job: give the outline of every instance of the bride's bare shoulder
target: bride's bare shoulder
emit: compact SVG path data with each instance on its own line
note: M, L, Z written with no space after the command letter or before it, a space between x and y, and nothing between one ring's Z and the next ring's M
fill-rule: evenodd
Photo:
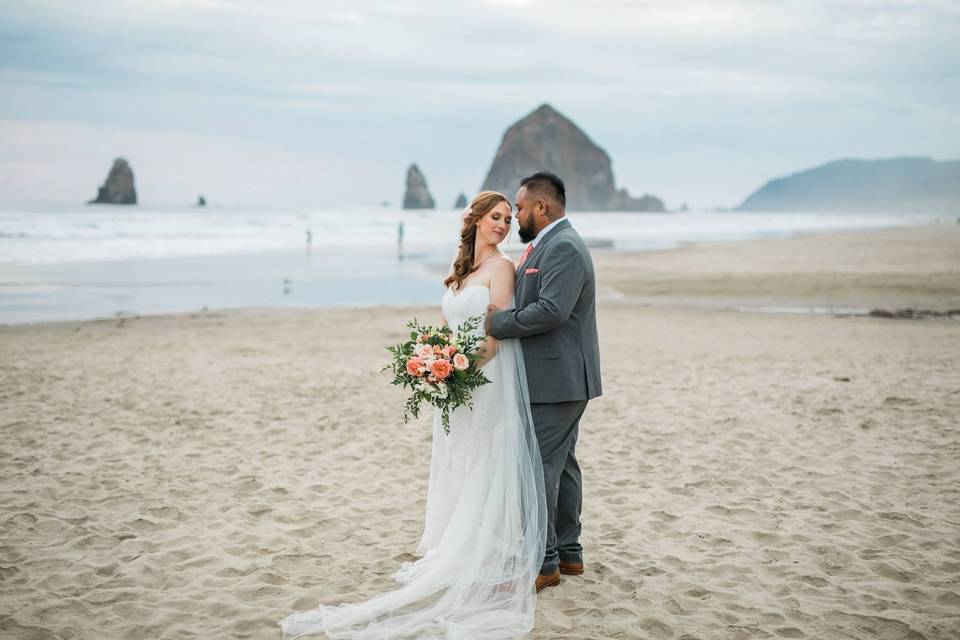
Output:
M515 272L516 268L512 260L507 255L502 255L495 260L492 260L491 269L496 277L501 278L509 278L511 281L515 276Z

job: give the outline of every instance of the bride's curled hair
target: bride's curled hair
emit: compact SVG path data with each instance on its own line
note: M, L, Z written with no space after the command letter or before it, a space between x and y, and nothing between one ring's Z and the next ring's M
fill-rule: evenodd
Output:
M452 284L458 290L465 279L478 268L474 264L477 223L499 203L505 201L510 208L510 202L503 194L495 191L483 191L474 197L469 206L471 212L464 217L460 232L460 244L458 254L454 262L452 272L444 281L444 286L449 288Z

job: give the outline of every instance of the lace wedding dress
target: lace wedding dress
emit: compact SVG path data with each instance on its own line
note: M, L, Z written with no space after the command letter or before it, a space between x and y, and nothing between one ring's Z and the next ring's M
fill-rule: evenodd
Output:
M473 408L461 407L451 412L449 436L443 430L438 410L434 414L432 455L423 535L417 550L422 558L399 568L394 577L402 586L363 602L318 608L288 616L280 622L285 637L321 633L332 639L401 639L502 640L522 637L532 629L536 603L535 582L544 554L546 515L542 466L530 412L526 376L518 340L500 340L496 355L481 368L491 382L473 391ZM448 288L441 303L448 324L455 329L471 316L483 317L491 296L488 287L471 284L456 294Z

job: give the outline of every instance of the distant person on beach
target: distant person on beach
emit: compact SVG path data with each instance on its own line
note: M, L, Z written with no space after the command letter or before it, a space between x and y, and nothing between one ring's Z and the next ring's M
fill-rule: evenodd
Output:
M398 257L402 259L403 257L403 250L404 228L404 221L401 219L398 224L398 231L397 229L398 237Z

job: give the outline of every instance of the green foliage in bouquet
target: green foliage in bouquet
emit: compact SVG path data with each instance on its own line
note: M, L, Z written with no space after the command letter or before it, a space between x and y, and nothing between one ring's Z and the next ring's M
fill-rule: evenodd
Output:
M419 417L420 404L427 402L441 410L441 418L445 434L450 432L449 414L452 410L461 406L472 407L472 391L490 381L475 363L480 357L477 350L486 337L477 333L481 320L480 315L469 318L454 331L449 326L433 327L421 324L415 318L405 325L411 329L410 340L399 345L387 347L392 356L391 362L384 366L382 371L390 370L394 376L392 384L412 389L412 394L405 402L404 421Z

